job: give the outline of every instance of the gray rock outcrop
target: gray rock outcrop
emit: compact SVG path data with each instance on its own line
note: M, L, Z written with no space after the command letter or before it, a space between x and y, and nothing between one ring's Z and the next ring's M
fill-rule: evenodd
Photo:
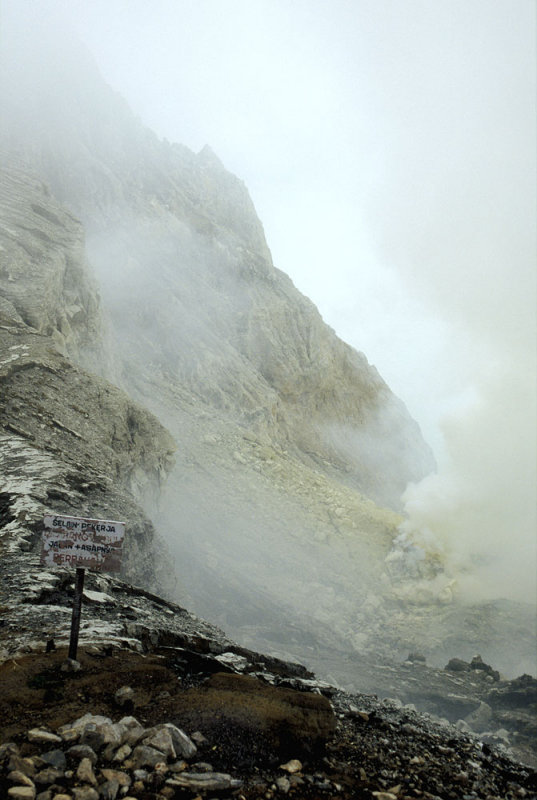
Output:
M131 541L126 553L123 573L132 580L143 583L154 582L159 573L165 591L173 579L171 569L158 566L154 553L155 531L135 498L157 494L173 460L174 441L157 420L113 385L76 365L74 357L94 359L101 350L99 300L84 259L84 243L80 223L52 199L41 182L15 169L0 172L1 251L0 282L2 301L0 308L0 443L1 486L0 570L15 570L18 558L39 544L43 515L46 511L101 518L125 518Z

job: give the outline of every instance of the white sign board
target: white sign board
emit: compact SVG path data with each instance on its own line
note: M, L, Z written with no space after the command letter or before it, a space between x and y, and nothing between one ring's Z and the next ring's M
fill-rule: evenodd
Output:
M82 568L87 568L103 572L119 572L121 567L122 546L125 534L125 524L122 522L55 515L45 515L40 565L66 565Z

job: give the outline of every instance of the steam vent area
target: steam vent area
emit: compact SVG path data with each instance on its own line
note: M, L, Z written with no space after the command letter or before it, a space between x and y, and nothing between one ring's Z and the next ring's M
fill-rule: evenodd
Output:
M364 353L344 341L276 263L247 187L208 145L195 150L154 133L106 79L85 45L56 26L28 25L21 4L8 0L0 59L0 800L512 800L537 798L537 695L536 608L531 589L507 559L509 549L527 571L533 550L518 546L519 518L462 488L454 467L447 479L416 419ZM511 542L500 549L475 532L492 518L509 522ZM523 509L522 487L512 504Z

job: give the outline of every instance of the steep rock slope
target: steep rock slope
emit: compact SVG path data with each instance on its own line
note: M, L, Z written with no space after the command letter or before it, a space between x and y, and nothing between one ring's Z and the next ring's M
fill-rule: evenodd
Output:
M314 306L294 288L290 280L274 267L255 210L243 183L226 171L208 147L197 156L183 147L161 142L134 117L122 100L103 82L87 54L70 52L64 42L51 53L41 40L33 54L38 72L7 58L3 141L11 158L18 155L45 176L55 195L82 219L88 231L88 247L119 342L124 380L133 384L138 376L142 395L151 397L150 383L187 389L218 411L228 411L236 421L291 449L304 463L327 459L345 476L348 483L381 504L398 508L400 495L409 480L418 480L435 465L414 421L364 356L341 342L323 322Z
M34 46L30 64L5 54L1 138L3 151L12 163L30 167L83 223L87 234L87 253L99 280L105 327L104 337L83 334L97 349L79 349L76 359L87 366L95 366L165 423L177 443L176 464L165 487L160 509L143 499L177 560L177 597L245 642L311 660L324 648L350 654L372 647L402 655L412 647L434 652L437 663L453 655L459 639L451 634L448 651L445 633L457 629L467 609L441 605L433 594L422 608L407 591L401 608L387 558L399 525L399 496L408 481L417 480L433 468L433 460L416 424L364 356L346 345L323 323L316 309L272 263L261 225L243 183L225 169L208 147L196 155L184 147L160 141L134 117L122 99L103 83L91 59L78 47L56 42L51 50L43 37ZM76 339L67 326L92 302L89 285L79 303L65 296L65 322L55 313L52 335L66 354L76 349ZM105 440L114 435L116 411L101 406ZM109 472L111 480L122 479L124 466ZM486 642L492 628L487 624L479 634ZM432 576L441 565L425 565Z
M164 592L171 587L172 570L157 561L154 554L155 530L134 497L155 494L172 463L173 441L157 420L110 383L78 367L71 358L88 349L92 360L99 351L99 300L85 263L82 226L51 197L41 181L15 170L0 171L0 428L1 513L0 546L2 572L13 567L14 557L37 547L45 511L103 518L122 518L127 522L129 539L123 573L135 582L155 583L158 574Z

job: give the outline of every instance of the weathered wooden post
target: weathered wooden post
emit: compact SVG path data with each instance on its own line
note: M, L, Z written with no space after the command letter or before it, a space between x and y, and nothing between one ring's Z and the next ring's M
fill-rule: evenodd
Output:
M76 572L76 579L71 622L70 639L68 657L73 660L76 660L80 626L82 600L85 572L84 568L77 567Z

